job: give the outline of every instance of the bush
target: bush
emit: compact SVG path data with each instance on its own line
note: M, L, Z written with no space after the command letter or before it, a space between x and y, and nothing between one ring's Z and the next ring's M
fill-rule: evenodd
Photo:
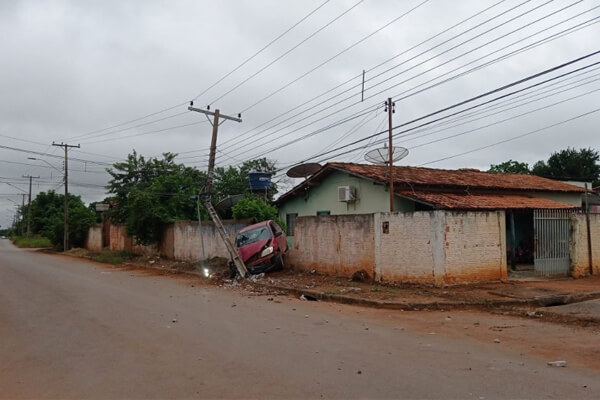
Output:
M125 261L131 260L132 256L131 252L124 251L119 251L103 250L101 253L95 254L91 256L91 260L102 263L112 264L115 265L123 263Z
M28 237L16 236L12 236L11 239L13 243L17 246L21 248L45 248L52 247L51 241L47 238L39 236Z

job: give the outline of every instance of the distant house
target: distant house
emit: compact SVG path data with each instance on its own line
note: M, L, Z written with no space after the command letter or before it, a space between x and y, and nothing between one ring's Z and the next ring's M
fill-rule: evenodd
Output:
M494 174L472 169L449 170L403 166L395 166L394 171L394 212L411 212L437 210L468 212L473 211L501 211L505 214L506 238L509 265L533 263L536 218L543 219L541 212L549 210L572 210L581 209L583 188L571 184L531 175L517 174ZM390 211L390 201L387 166L332 162L325 165L310 177L283 195L276 201L280 218L286 222L289 236L293 238L297 217L310 216L357 214L368 214ZM560 229L568 238L567 225Z

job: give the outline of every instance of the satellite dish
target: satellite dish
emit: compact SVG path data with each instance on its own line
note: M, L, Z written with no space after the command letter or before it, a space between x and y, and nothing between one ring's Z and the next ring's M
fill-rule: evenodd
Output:
M231 208L237 204L238 202L244 198L244 194L239 194L235 195L232 195L225 198L215 205L215 208L221 210L227 210Z
M321 169L321 165L317 163L304 163L306 164L301 164L294 167L290 169L286 173L288 177L295 178L308 177L316 172Z
M386 146L382 148L378 148L371 150L365 154L365 159L369 162L379 165L389 165L389 150ZM402 147L398 147L394 146L392 149L392 161L395 162L400 160L406 157L409 153L408 149Z

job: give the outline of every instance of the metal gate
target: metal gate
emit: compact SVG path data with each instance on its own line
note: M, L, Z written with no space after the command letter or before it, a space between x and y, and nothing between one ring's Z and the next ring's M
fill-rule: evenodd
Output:
M569 217L573 210L539 209L534 211L534 229L535 241L534 264L534 271L539 275L569 274L570 266L570 254L569 250L570 228L570 221Z

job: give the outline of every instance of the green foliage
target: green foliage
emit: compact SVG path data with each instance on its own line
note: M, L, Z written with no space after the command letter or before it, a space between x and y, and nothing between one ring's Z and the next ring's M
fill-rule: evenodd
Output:
M14 236L10 238L14 244L18 247L23 248L43 248L52 247L51 241L47 238L36 235L32 237Z
M31 204L32 210L31 229L32 233L40 235L49 239L55 247L62 248L64 236L64 195L52 191L42 192L38 194ZM89 228L95 224L96 220L95 214L86 207L79 196L69 195L69 243L75 247L80 247L84 245L85 239Z
M242 194L250 194L250 189L249 184L248 173L252 171L261 172L275 172L277 168L274 161L267 160L265 157L260 159L252 160L245 162L239 168L230 167L226 169L221 167L215 168L213 187L213 200L217 202L231 195ZM273 197L277 192L277 185L273 183L267 191L267 196L268 201L272 201Z
M237 203L233 208L233 216L237 219L241 219L250 218L257 222L268 220L275 220L277 217L277 209L271 205L267 204L264 200L256 198L246 198Z
M123 263L123 262L131 260L133 256L130 252L125 251L121 251L103 250L102 252L91 255L91 259L97 262L111 264L115 265Z
M567 179L589 181L593 182L594 187L600 184L600 155L597 151L590 148L577 150L573 148L567 148L567 149L552 153L547 162L541 161L536 162L532 169L532 173L536 175L559 179Z
M512 160L510 160L497 165L492 164L487 172L494 173L502 173L523 174L531 174L531 172L528 164L524 162L520 162Z
M197 220L197 203L189 198L200 193L206 180L206 174L194 168L175 163L176 154L164 153L162 159L154 158L146 159L134 152L128 156L127 161L113 164L113 168L107 170L112 177L108 185L109 191L113 196L111 200L113 207L109 213L115 222L125 224L128 234L134 236L139 243L146 244L157 243L166 224L179 220ZM206 218L207 214L203 206L201 206L201 215Z

